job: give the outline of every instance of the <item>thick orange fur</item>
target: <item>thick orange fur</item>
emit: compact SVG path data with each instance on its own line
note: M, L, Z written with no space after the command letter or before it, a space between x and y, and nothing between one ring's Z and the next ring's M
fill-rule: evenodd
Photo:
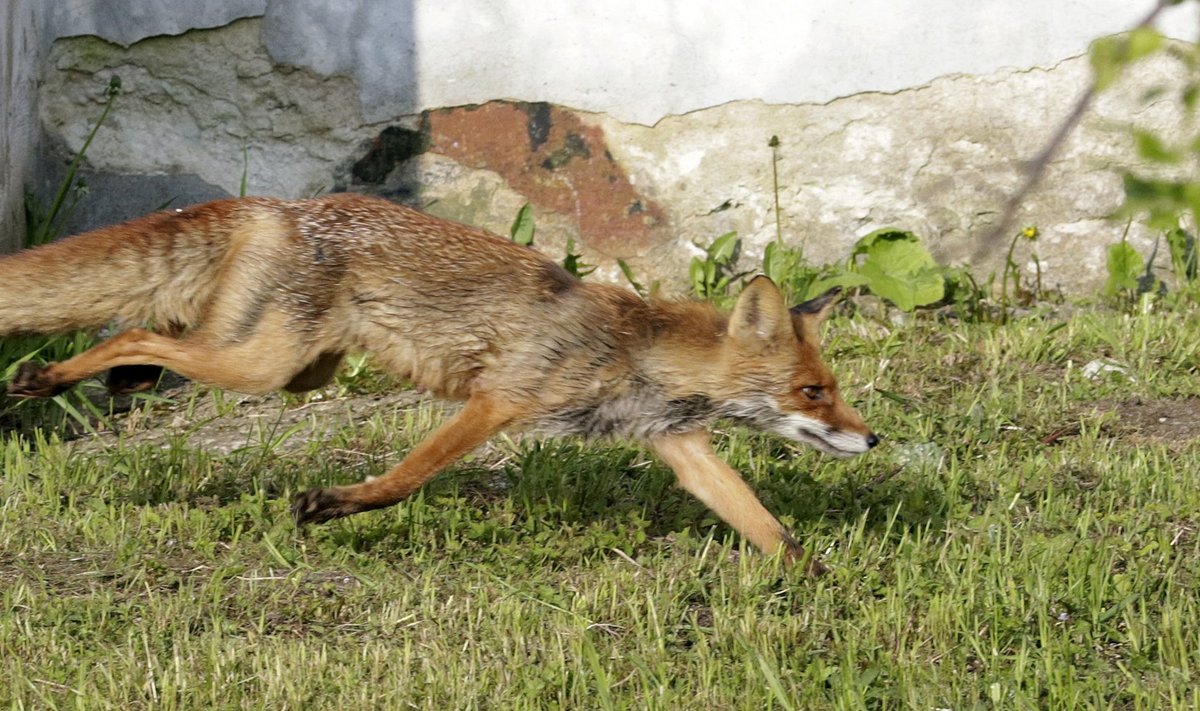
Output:
M70 360L40 368L26 364L9 385L11 395L32 397L53 394L86 378L117 368L122 386L135 387L158 365L211 385L252 393L319 388L331 378L344 352L370 350L381 364L444 398L466 401L465 406L386 475L358 484L298 493L292 507L298 523L317 522L397 503L446 466L504 428L524 426L552 434L629 437L645 441L678 475L680 483L758 547L797 559L803 552L739 477L709 448L707 427L725 416L807 443L838 457L861 453L878 442L857 413L844 402L819 353L818 327L832 304L831 294L789 310L776 286L762 276L749 283L729 316L704 303L647 301L614 286L581 282L537 252L484 232L373 198L344 194L308 200L232 199L152 215L0 259L0 335L103 326L114 319L129 329Z

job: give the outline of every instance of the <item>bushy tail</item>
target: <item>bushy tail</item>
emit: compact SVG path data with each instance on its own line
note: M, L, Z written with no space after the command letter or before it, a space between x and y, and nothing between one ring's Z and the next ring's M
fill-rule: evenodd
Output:
M160 212L123 224L77 235L40 247L0 258L0 336L25 333L53 333L79 328L96 328L114 320L130 325L192 325L211 294L240 208L232 201L220 201L182 210Z

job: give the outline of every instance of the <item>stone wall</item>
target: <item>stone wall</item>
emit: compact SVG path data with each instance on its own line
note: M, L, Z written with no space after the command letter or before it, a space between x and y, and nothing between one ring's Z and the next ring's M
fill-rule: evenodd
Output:
M29 173L37 135L34 89L38 52L33 0L7 0L0 8L0 253L13 250L22 244L25 220L23 187Z
M539 247L558 253L573 238L601 278L618 279L617 259L627 260L639 275L678 285L698 244L735 228L744 239L743 263L749 269L777 228L818 262L844 258L857 237L882 226L915 230L949 263L978 257L978 244L1034 154L1088 82L1087 40L1126 27L1147 10L1121 0L1083 0L1046 6L1025 0L915 3L851 0L828 9L764 0L731 15L716 1L652 4L626 2L548 11L517 0L416 2L368 4L308 0L208 3L191 18L166 0L122 0L138 21L111 25L93 0L69 0L47 14L45 33L60 37L46 52L39 98L46 150L36 189L49 192L99 112L103 88L112 74L121 76L125 92L88 154L90 194L73 228L120 220L157 207L239 192L244 176L250 193L295 196L347 189L377 193L501 232L526 200L536 207ZM1125 228L1106 219L1122 195L1116 168L1134 161L1126 125L1172 126L1180 119L1170 102L1145 103L1139 88L1178 81L1179 67L1160 62L1139 67L1135 83L1103 96L1025 207L1019 224L1037 224L1045 237L1038 247L1045 279L1070 291L1087 292L1103 279L1105 249ZM991 249L972 265L982 277L998 268L1003 250ZM772 136L778 136L779 215L775 215ZM1166 23L1176 34L1191 32L1193 16L1178 13ZM1154 236L1134 225L1130 239L1148 252Z

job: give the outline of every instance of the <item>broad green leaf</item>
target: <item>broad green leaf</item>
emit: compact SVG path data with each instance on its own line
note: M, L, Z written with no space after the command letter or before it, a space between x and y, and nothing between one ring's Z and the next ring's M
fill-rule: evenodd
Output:
M726 262L731 258L736 246L738 239L737 231L731 231L717 238L707 250L713 262L720 264Z
M534 239L535 227L531 204L526 202L518 212L510 230L510 234L513 241L519 244L526 246L532 245Z
M1135 291L1138 286L1138 280L1144 270L1144 261L1141 255L1125 241L1109 246L1107 256L1107 264L1108 278L1105 290L1108 295L1113 296L1126 291Z
M826 292L833 287L840 286L846 288L868 286L868 279L861 274L853 272L844 272L842 273L815 281L809 286L804 294L800 295L801 300L808 300Z
M1163 37L1157 30L1149 26L1137 28L1124 36L1115 36L1100 38L1092 43L1089 54L1095 77L1095 86L1098 91L1102 91L1114 83L1126 66L1133 62L1157 51L1163 45Z
M852 252L852 259L865 254L868 259L886 260L888 264L886 270L890 272L913 272L936 266L933 256L920 244L918 237L911 232L892 229L881 229L866 235L857 242Z
M860 239L852 252L852 259L865 254L868 261L877 261L886 273L914 273L937 266L933 257L920 243L918 238L911 232L889 229L875 231Z
M689 265L689 276L692 284L693 292L698 296L704 296L704 262L698 258L693 257Z
M1127 40L1126 61L1130 62L1138 60L1155 52L1162 46L1163 37L1154 27L1146 25L1136 28L1129 33Z
M856 243L851 254L851 258L866 254L876 242L883 240L917 240L914 234L905 231L888 228L884 228L870 233L859 239Z
M892 229L882 229L868 234L857 242L851 256L852 266L866 281L865 285L875 294L895 304L906 311L938 301L944 297L945 281L940 268L930 253L921 245L917 236L910 232ZM857 259L865 254L865 260L857 265Z
M1167 147L1157 135L1144 130L1135 130L1134 135L1136 150L1141 157L1157 163L1172 164L1180 162L1183 157L1181 152Z
M869 260L862 265L859 273L868 279L868 286L874 294L890 301L904 311L913 311L916 307L935 303L943 298L945 290L945 281L940 269L936 267L913 272L886 271L881 261Z
M1189 83L1182 92L1181 97L1185 107L1188 112L1194 111L1196 106L1198 97L1200 97L1200 88L1194 83Z
M864 264L874 264L884 273L901 275L908 274L915 274L936 268L937 264L930 253L914 239L910 240L896 240L878 241L867 253L867 258Z
M778 275L779 267L776 256L776 248L778 243L774 242L769 242L764 250L762 265L763 273L778 284L781 281Z
M1149 213L1148 225L1153 229L1169 230L1177 226L1179 213L1187 210L1200 215L1200 183L1183 183L1160 180L1143 179L1130 174L1123 175L1126 199L1121 211L1125 215Z
M1124 54L1122 41L1116 37L1103 37L1093 42L1090 48L1089 55L1094 74L1095 87L1097 91L1102 91L1115 82L1124 66Z
M763 272L782 288L792 279L798 277L804 265L801 253L797 250L791 249L774 241L769 243L764 250L763 267Z
M1182 184L1181 188L1184 206L1192 213L1194 219L1200 218L1200 182L1190 182Z
M1177 277L1181 282L1195 280L1197 276L1197 256L1195 240L1187 231L1178 228L1167 231L1166 236L1172 263Z
M1166 182L1144 179L1127 173L1124 177L1124 187L1127 200L1142 203L1175 198L1175 185Z

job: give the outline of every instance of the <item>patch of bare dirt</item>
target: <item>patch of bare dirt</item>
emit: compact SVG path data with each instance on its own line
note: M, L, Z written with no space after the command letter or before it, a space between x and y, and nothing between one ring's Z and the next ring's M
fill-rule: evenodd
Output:
M1054 430L1042 437L1041 442L1050 447L1065 439L1077 436L1081 429L1081 419L1099 418L1104 431L1114 438L1134 444L1145 442L1163 443L1173 447L1186 446L1200 439L1200 397L1149 399L1139 397L1121 401L1105 400L1095 402L1082 406L1077 414L1078 419Z
M1113 412L1117 418L1113 424L1115 434L1120 438L1129 440L1158 441L1183 444L1200 438L1200 396L1175 399L1152 399L1136 398L1124 401L1095 403L1096 412Z
M1135 399L1119 404L1116 409L1120 423L1146 437L1176 440L1188 440L1200 438L1200 396L1191 398L1167 400L1149 400Z
M113 424L126 444L165 444L182 435L188 447L224 454L269 440L278 451L285 451L304 444L314 436L314 428L305 424L361 422L377 414L389 414L429 404L430 398L414 390L369 395L333 396L290 405L280 395L250 396L227 392L218 397L206 392L193 398L191 389L197 387L185 381L158 394L171 399L175 403L134 409L113 419ZM74 444L79 451L92 451L105 449L116 441L118 432L104 432L95 438L84 438Z

